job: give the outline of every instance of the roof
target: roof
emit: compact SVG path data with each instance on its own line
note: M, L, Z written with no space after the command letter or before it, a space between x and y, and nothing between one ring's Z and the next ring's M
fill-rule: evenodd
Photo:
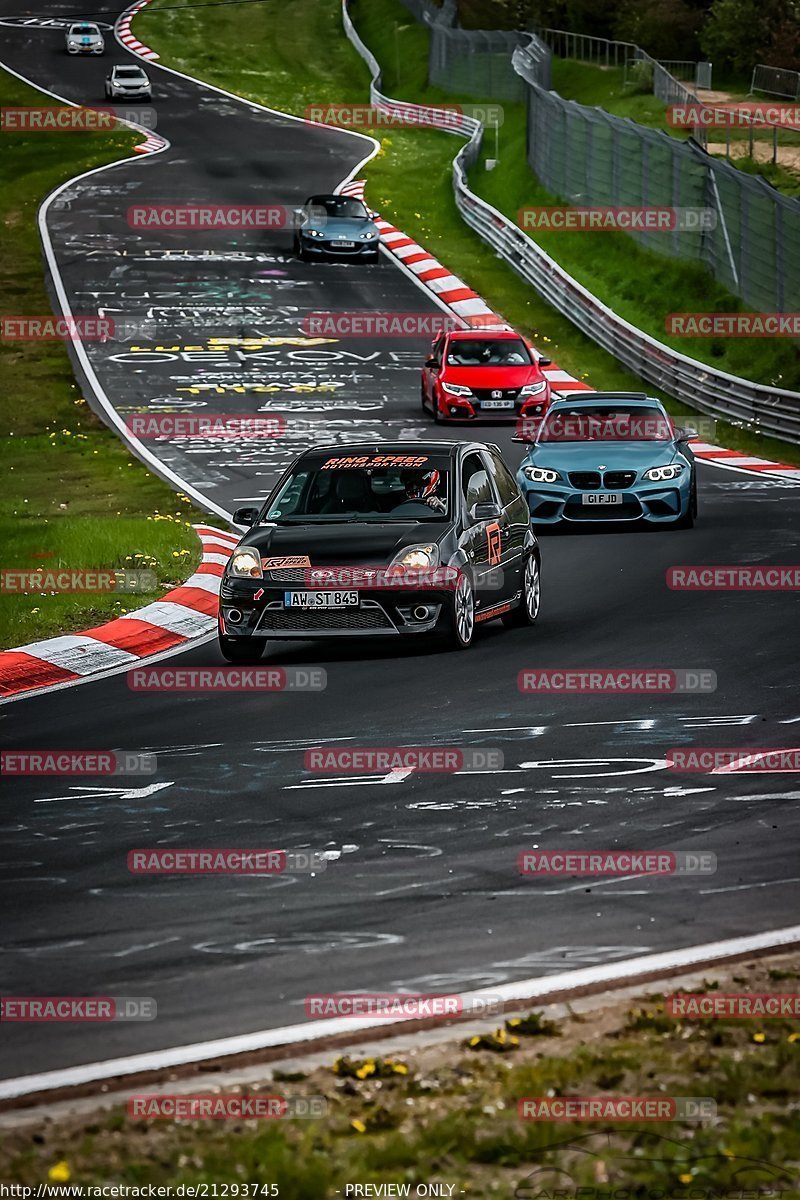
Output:
M663 408L662 402L658 398L648 396L642 392L615 392L583 391L554 399L551 405L550 412L557 408L570 407L617 401L622 401L633 406L656 406Z
M375 455L390 454L418 455L423 454L452 455L461 447L482 446L486 443L471 441L417 441L405 440L386 442L357 442L345 444L321 445L310 447L298 457L303 458L321 454L345 456L371 454Z
M500 339L518 339L522 336L508 325L498 325L497 327L483 326L477 328L450 330L450 339L462 340L466 339L473 340L483 338L495 340Z

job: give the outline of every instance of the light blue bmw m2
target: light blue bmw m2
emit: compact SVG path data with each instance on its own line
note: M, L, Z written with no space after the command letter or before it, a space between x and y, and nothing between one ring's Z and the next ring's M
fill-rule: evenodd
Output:
M677 528L691 528L697 515L697 492L695 462L688 440L697 436L694 429L676 427L660 401L640 393L587 392L554 402L545 417L538 421L523 421L514 440L529 443L529 449L517 473L517 481L526 499L533 524L554 525L564 522L640 522Z

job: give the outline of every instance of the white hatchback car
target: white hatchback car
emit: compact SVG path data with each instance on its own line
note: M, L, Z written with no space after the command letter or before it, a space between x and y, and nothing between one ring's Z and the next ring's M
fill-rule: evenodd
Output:
M148 101L152 100L152 87L148 76L140 66L131 64L114 66L105 81L105 94L107 100L124 99L143 99Z
M70 55L83 54L100 55L104 53L105 45L103 36L98 26L90 22L79 22L71 24L66 35L66 49Z

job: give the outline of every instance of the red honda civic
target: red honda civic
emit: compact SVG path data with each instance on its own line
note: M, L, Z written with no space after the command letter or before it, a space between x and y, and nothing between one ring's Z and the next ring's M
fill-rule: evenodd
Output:
M422 369L421 391L423 411L433 415L434 421L483 421L495 423L507 419L516 421L522 416L538 418L545 414L551 402L550 385L542 370L551 360L540 356L521 335L508 328L501 330L462 330L441 332L433 342L430 354Z

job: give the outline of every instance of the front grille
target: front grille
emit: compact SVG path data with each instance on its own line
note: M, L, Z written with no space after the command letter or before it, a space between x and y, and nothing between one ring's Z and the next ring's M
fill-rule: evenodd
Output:
M628 488L632 485L636 477L635 471L619 471L607 471L604 476L604 487L609 490L619 490Z
M634 498L622 504L589 506L578 503L569 503L564 507L563 515L566 519L580 522L633 520L641 516L642 510L640 503Z
M265 576L268 580L284 583L282 582L302 583L306 581L307 573L310 568L279 568L266 570Z
M519 394L519 388L513 389L502 389L472 388L473 395L480 401L501 400L516 400ZM501 395L497 396L493 395L493 391L500 391Z
M571 472L568 476L570 484L575 488L581 490L594 490L600 488L600 476L599 472L580 471L582 472Z
M359 608L315 610L273 608L269 607L264 610L259 626L261 631L321 633L339 631L361 631L394 629L393 625L382 608L374 603L370 604L363 603Z

